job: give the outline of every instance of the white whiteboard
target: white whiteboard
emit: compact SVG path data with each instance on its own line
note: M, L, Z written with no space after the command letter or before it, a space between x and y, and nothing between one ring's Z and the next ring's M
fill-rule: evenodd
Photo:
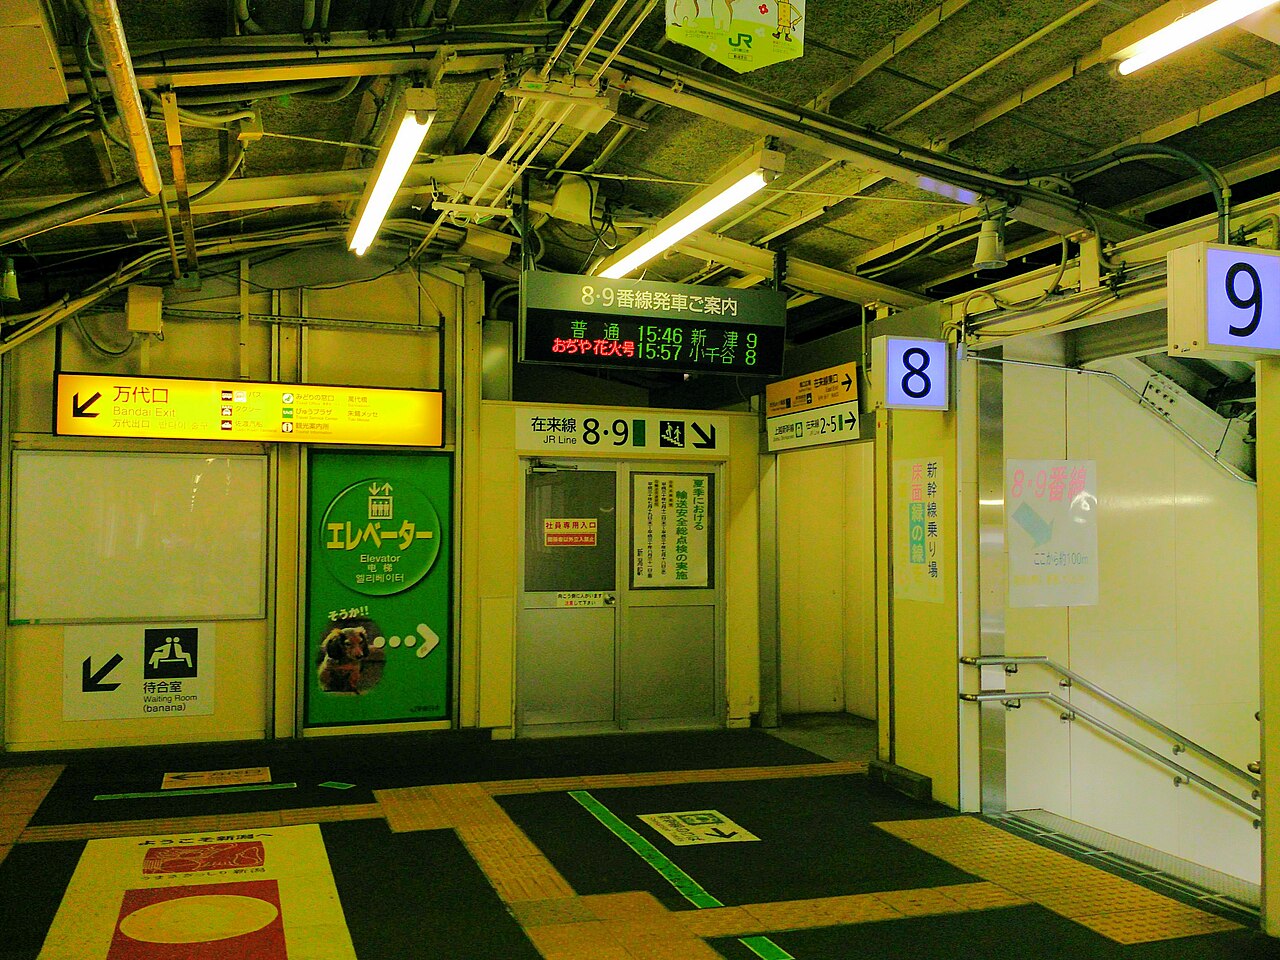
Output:
M16 451L13 464L10 617L11 622L134 621L168 619L251 619L265 616L267 473L266 457L33 451Z

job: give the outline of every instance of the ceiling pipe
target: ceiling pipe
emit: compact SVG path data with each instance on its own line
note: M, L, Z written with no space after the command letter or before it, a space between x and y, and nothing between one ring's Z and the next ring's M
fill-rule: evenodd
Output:
M162 188L162 177L149 131L124 33L123 26L115 0L85 0L84 5L102 53L104 66L134 164L139 183L147 196L155 196Z
M123 205L147 198L149 195L141 184L129 183L75 198L22 217L0 223L0 245L12 243Z
M18 241L117 207L160 194L163 185L160 169L148 128L115 0L85 0L85 8L102 52L104 65L137 175L137 182L119 185L71 199L32 214L0 223L0 245Z

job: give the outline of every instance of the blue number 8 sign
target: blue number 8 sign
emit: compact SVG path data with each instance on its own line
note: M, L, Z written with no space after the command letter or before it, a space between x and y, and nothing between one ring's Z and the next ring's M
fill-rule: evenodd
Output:
M948 374L948 347L946 342L915 338L890 337L885 337L885 407L893 409L945 410L949 408L950 388Z
M1218 346L1257 349L1280 349L1280 258L1276 254L1209 247L1206 256L1208 343Z

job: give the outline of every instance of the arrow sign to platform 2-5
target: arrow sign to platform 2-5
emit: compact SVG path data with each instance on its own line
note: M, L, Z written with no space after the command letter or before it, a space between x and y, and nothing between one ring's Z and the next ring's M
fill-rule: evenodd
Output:
M82 663L82 691L89 692L113 691L120 686L120 682L108 683L101 682L124 660L120 654L114 654L106 663L95 672L91 665L91 658L85 658Z

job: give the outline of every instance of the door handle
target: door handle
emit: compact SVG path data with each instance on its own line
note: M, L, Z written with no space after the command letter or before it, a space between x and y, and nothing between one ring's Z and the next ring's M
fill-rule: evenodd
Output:
M615 595L610 594L604 597L603 602L606 606L611 606L615 605L617 599Z

